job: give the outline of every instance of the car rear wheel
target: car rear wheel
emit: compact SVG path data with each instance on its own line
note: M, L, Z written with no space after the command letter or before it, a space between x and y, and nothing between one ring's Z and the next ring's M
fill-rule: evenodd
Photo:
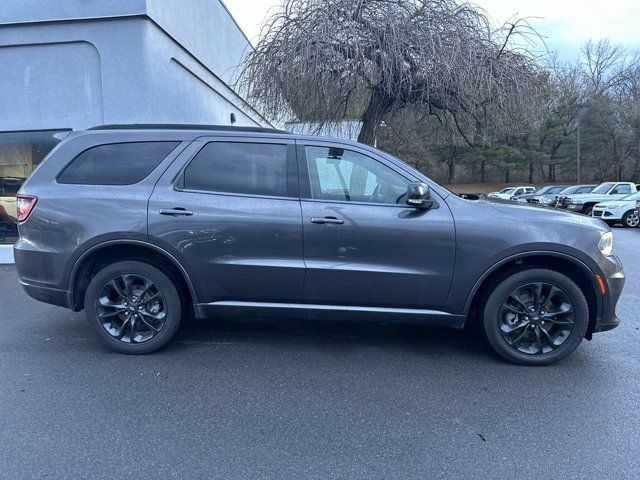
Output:
M640 216L638 210L632 210L625 213L622 219L623 225L628 228L637 228L640 223Z
M85 310L87 319L97 332L100 339L109 348L120 353L133 354L141 354L153 352L163 347L173 338L182 320L184 308L175 283L165 272L147 263L136 261L124 261L109 265L97 273L89 284L85 297Z
M571 279L555 271L544 269L529 269L512 274L498 283L488 297L484 305L484 328L488 341L496 352L509 361L523 365L548 365L564 358L576 349L584 337L588 327L589 311L588 304L582 291Z

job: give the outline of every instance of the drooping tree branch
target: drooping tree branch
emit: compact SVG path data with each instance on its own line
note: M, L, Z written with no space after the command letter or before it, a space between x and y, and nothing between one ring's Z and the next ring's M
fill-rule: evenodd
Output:
M493 28L485 13L471 4L448 0L284 0L282 7L268 21L261 40L247 59L241 78L243 87L253 101L275 120L300 119L323 123L339 122L346 117L360 119L363 124L359 140L372 144L375 130L384 117L400 109L426 108L431 113L454 113L451 129L471 145L478 139L489 139L534 122L539 117L542 75L535 58L513 44L521 28L530 29L529 23L513 20L508 28Z

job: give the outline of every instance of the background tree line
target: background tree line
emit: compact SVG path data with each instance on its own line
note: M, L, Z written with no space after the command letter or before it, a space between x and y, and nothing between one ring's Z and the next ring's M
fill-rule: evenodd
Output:
M261 41L249 55L241 79L250 96L270 117L284 122L291 119L328 124L355 118L363 122L358 140L379 147L407 161L436 180L444 183L561 182L615 180L640 180L640 62L636 54L606 40L585 43L578 58L571 62L559 61L553 54L538 54L542 41L526 19L515 19L496 28L478 6L453 0L284 0L282 7L265 24ZM578 149L581 160L578 174Z

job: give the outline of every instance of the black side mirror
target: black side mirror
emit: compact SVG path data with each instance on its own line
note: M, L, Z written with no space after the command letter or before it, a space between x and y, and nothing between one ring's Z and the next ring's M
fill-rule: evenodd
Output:
M432 208L434 203L431 198L430 189L427 184L420 182L412 182L407 186L406 203L411 206L422 209L428 209Z

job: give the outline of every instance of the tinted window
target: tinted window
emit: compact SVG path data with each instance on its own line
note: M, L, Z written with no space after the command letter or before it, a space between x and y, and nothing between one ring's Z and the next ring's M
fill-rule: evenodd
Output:
M306 158L311 190L311 198L315 199L349 201L393 204L404 203L404 196L406 192L408 181L396 172L370 157L351 151L337 148L315 147L306 147Z
M84 151L69 164L58 178L58 183L71 184L104 185L130 185L140 182L145 178L175 149L179 142L139 142L135 143L126 143L102 145Z
M240 143L213 142L208 144L198 153L185 170L184 175L184 188L190 190L274 196L287 196L286 182L287 174L286 166L287 162L287 146L276 144Z

